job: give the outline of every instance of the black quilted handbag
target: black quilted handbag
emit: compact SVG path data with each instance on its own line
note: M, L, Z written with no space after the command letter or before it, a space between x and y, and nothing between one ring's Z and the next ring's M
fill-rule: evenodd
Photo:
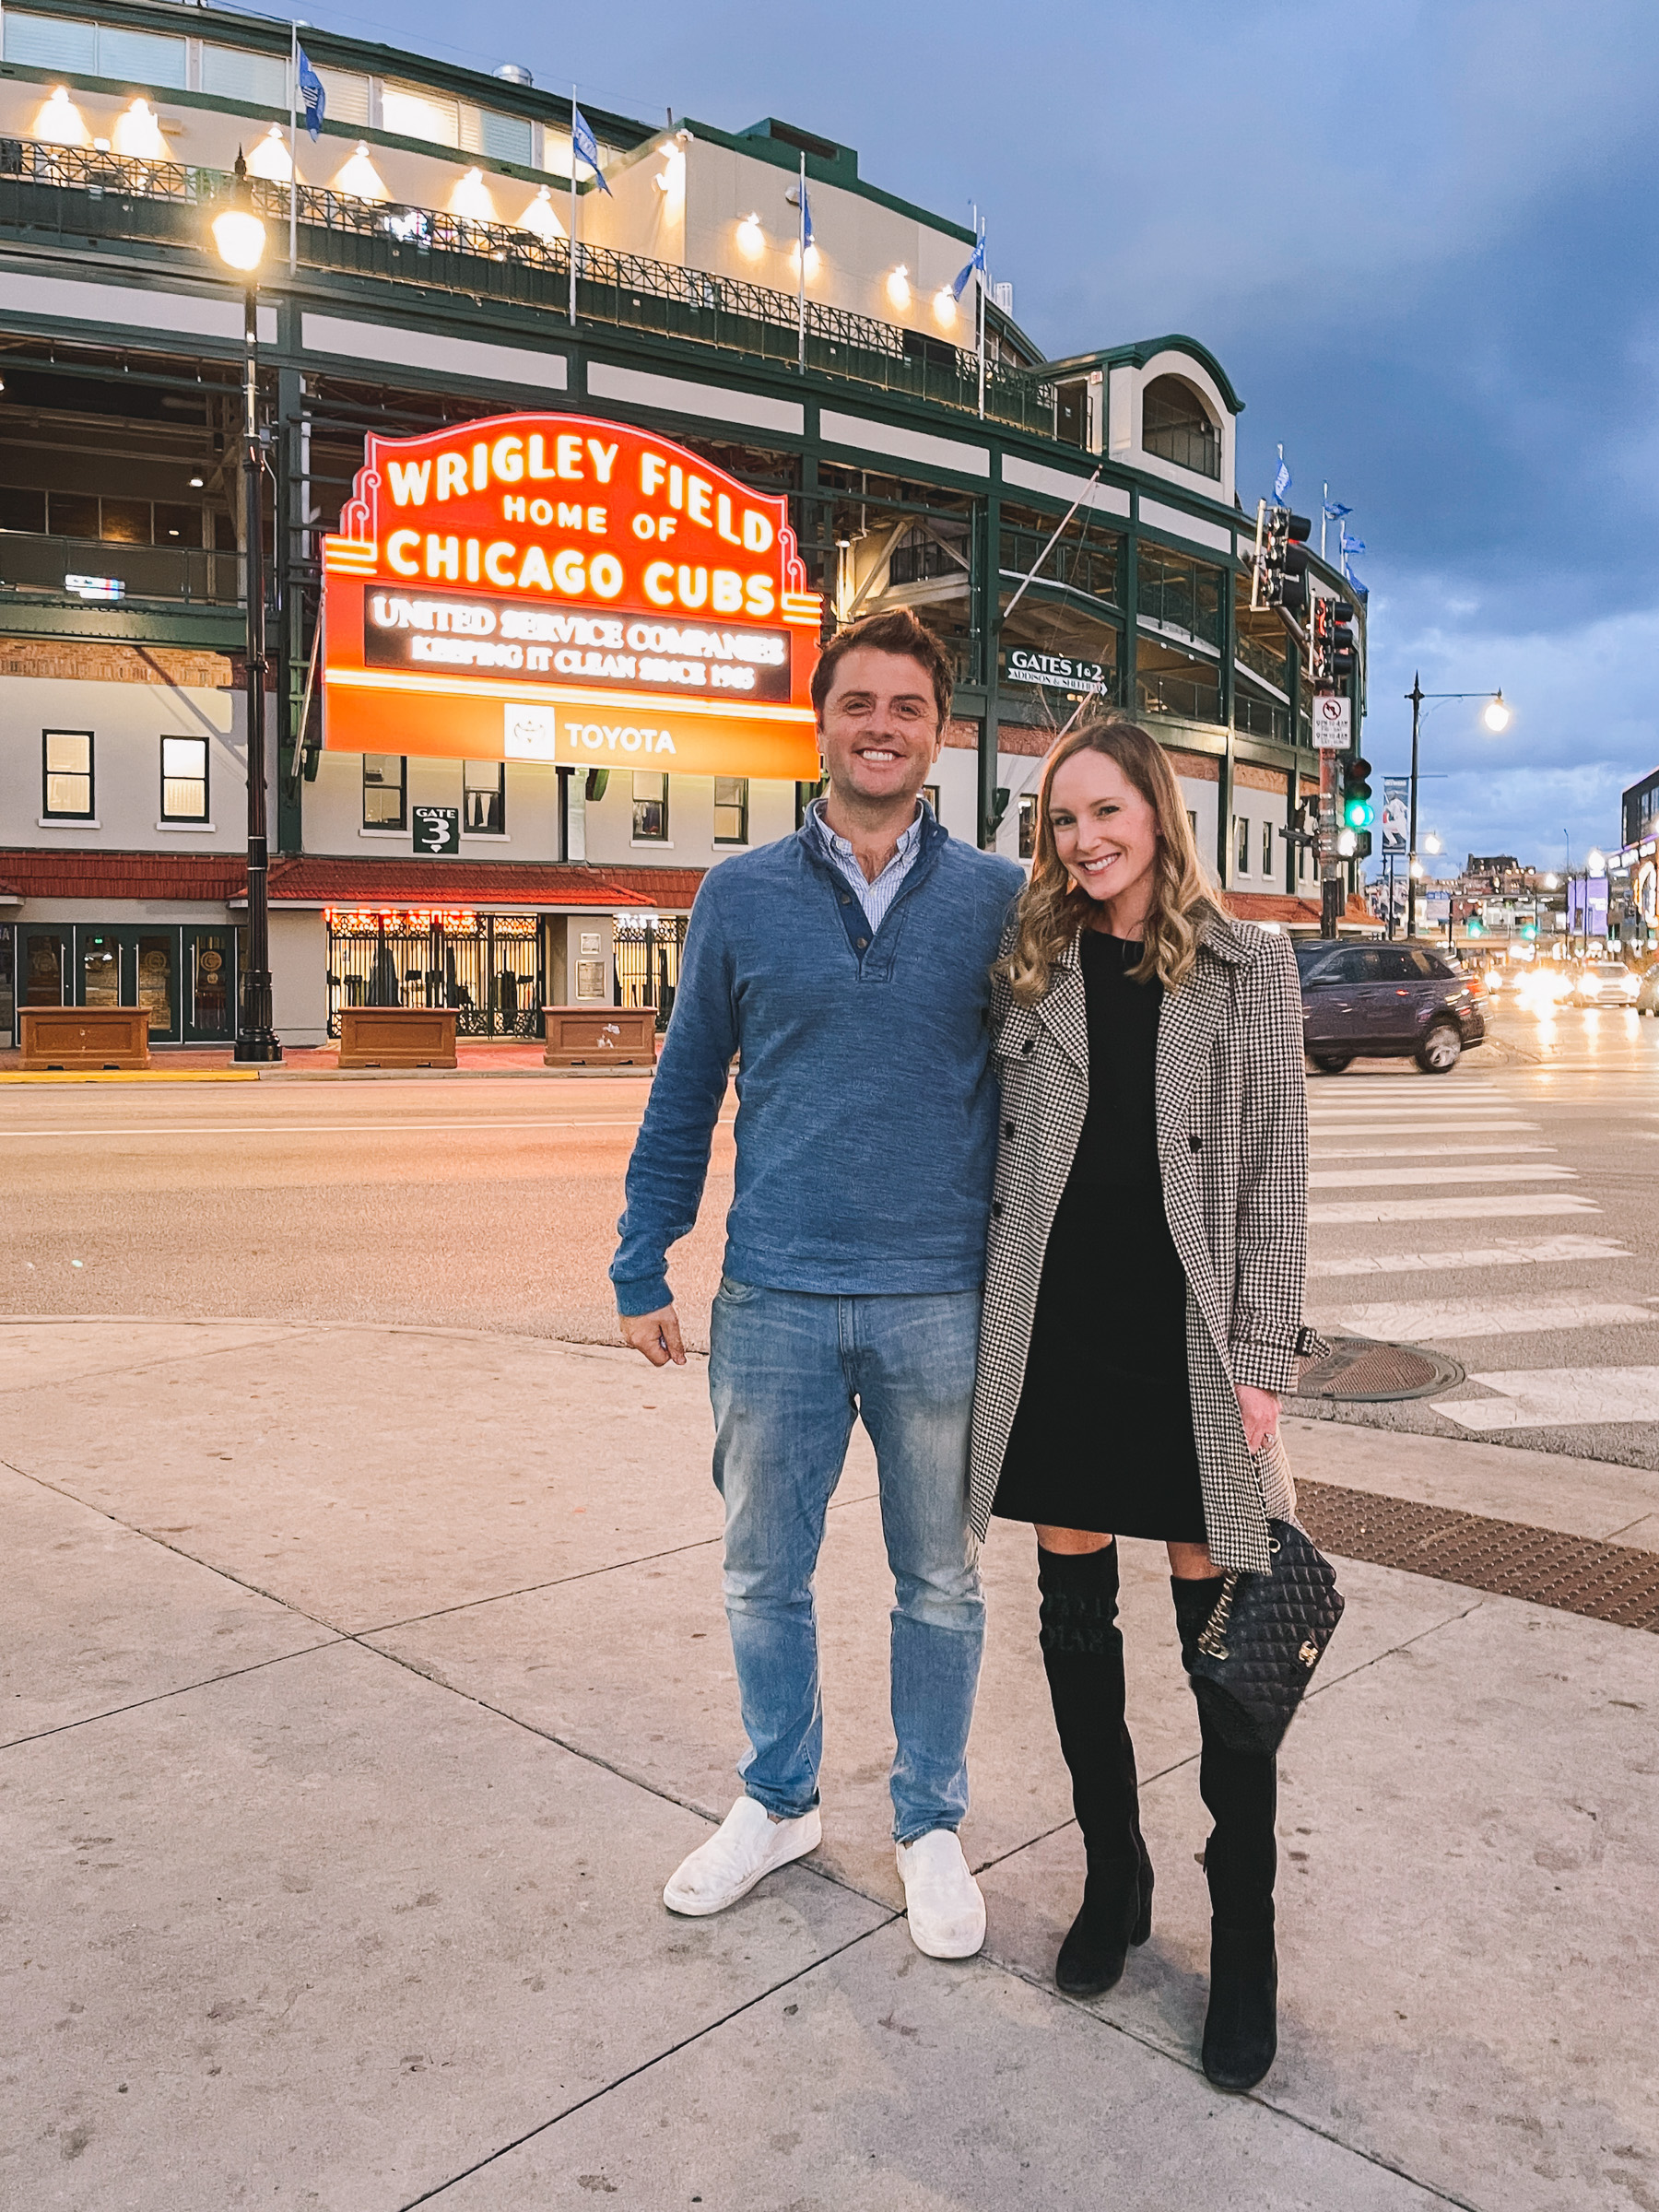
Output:
M1268 1523L1274 1564L1269 1573L1229 1572L1214 1608L1186 1658L1197 1701L1230 1748L1260 1755L1277 1752L1345 1608L1331 1565L1296 1523L1275 1519Z

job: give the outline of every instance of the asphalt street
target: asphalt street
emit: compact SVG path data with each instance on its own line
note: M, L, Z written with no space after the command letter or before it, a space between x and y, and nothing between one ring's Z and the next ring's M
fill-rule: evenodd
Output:
M277 1319L477 1329L580 1342L616 1341L606 1275L625 1169L647 1093L644 1079L452 1080L418 1077L190 1085L0 1086L0 1312ZM1629 1013L1573 1010L1545 1019L1503 1010L1493 1041L1444 1077L1424 1077L1409 1062L1359 1062L1341 1077L1313 1077L1309 1307L1327 1329L1441 1349L1468 1378L1424 1400L1327 1409L1337 1418L1659 1466L1659 1025ZM733 1162L729 1122L719 1129L699 1230L675 1252L673 1277L691 1345L704 1348Z

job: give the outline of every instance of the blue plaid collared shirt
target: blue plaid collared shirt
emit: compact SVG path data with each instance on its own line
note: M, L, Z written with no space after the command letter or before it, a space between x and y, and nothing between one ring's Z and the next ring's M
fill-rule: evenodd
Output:
M874 936L917 857L924 824L932 812L924 800L919 800L915 818L900 837L894 857L874 882L866 879L854 854L853 844L831 830L823 819L821 797L811 802L809 811L825 853L857 894Z

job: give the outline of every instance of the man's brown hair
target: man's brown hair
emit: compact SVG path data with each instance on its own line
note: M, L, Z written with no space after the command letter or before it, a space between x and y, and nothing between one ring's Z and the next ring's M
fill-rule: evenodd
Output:
M955 679L954 665L946 647L909 607L900 607L868 617L837 632L824 647L811 680L811 699L820 724L838 664L850 651L865 648L916 661L927 673L932 685L941 732L949 721Z

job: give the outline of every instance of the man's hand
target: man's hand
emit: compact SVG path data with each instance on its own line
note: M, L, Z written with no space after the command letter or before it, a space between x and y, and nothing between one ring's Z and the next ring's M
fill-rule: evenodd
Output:
M619 1317L620 1331L625 1343L643 1354L652 1364L658 1367L671 1362L684 1366L686 1359L677 1312L672 1302L664 1308L647 1314ZM1270 1400L1272 1404L1277 1411L1277 1400Z
M1266 1441L1277 1432L1280 1407L1277 1394L1240 1383L1236 1390L1248 1447L1253 1454L1259 1453Z

